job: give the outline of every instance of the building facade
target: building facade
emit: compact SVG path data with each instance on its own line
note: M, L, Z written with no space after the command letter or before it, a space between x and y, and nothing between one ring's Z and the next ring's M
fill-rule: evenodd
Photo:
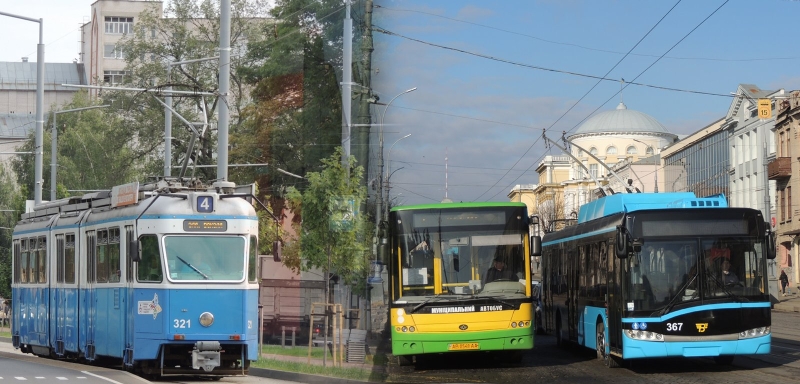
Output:
M800 281L800 269L794 267L800 260L797 246L800 242L800 214L798 203L793 203L800 188L800 166L796 160L800 150L797 135L800 128L800 91L791 91L785 98L777 99L774 130L776 154L768 165L768 178L776 183L776 200L777 204L775 217L778 267L787 270L790 280L796 282Z

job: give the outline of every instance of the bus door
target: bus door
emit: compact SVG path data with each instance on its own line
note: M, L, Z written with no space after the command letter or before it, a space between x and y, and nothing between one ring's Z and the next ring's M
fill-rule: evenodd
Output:
M615 256L614 245L613 240L607 244L602 244L608 248L606 260L607 268L607 294L606 301L608 317L608 332L606 336L611 350L616 350L621 352L622 344L622 330L621 326L622 310L624 303L622 299L621 288L622 283L620 271L620 262L628 259L620 259Z
M580 259L574 250L570 250L567 255L567 310L568 314L567 318L568 338L570 340L577 340L578 332L578 327L579 317L578 308L579 280L580 276L579 269L579 263Z

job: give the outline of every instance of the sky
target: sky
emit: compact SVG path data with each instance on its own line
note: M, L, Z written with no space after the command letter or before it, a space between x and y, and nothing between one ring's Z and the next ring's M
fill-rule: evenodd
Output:
M800 0L706 0L702 1L578 0L508 0L491 2L478 0L374 0L374 51L372 57L372 86L384 104L399 94L386 111L380 104L373 109L374 124L384 115L384 157L390 178L392 204L418 204L438 202L446 197L454 201L506 201L514 185L539 183L535 169L547 154L560 155L560 150L546 148L541 137L544 129L553 141L576 130L589 116L615 108L622 100L629 108L652 116L677 136L692 133L725 116L739 83L755 84L763 90L800 89L800 53L790 48L795 20L800 13ZM0 5L0 12L43 19L46 62L71 62L79 56L79 25L89 20L90 0L5 0ZM35 61L39 24L1 15L0 36L5 36L0 51L0 61L17 61L26 56ZM378 129L373 129L371 162L377 165ZM354 19L362 13L354 9ZM415 91L399 95L416 86Z

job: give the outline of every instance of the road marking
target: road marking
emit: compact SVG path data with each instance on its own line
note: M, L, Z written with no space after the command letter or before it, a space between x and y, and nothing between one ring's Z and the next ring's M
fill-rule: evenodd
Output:
M26 381L27 379L24 377L15 377L15 379L22 381Z
M64 377L55 377L59 380L68 380L68 378Z
M118 384L124 384L122 383L105 377L86 371L81 371L81 373L82 373L96 377L103 380L107 381L111 383Z

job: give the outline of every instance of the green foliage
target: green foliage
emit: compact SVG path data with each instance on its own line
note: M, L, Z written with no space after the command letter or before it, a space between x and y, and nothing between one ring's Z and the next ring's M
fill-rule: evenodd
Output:
M368 263L369 239L371 239L370 226L366 215L359 213L353 217L348 230L331 224L331 218L339 213L338 200L352 200L356 209L366 197L366 188L350 181L359 179L363 171L361 167L351 168L349 172L341 164L342 149L338 147L331 156L323 160L323 169L319 172L307 173L308 185L303 192L291 187L287 194L291 207L296 214L302 215L302 224L300 230L300 259L295 262L303 270L318 268L338 274L345 284L350 285L356 293L363 289ZM350 162L354 165L355 161L351 156Z
M230 153L232 161L270 164L266 173L250 168L235 171L245 178L257 178L261 185L269 187L265 192L279 197L290 187L304 189L305 182L280 170L299 175L319 171L323 159L329 156L341 142L341 129L342 117L339 81L342 63L341 48L342 22L345 13L342 1L326 0L279 0L270 12L279 22L264 27L262 40L248 42L247 58L252 65L238 69L245 82L252 86L253 104L243 110L243 120L238 137L231 137L232 149Z
M12 229L19 218L20 213L24 211L24 200L22 192L17 188L17 184L13 181L13 176L7 168L4 163L0 163L0 297L7 298L11 298L11 269Z

